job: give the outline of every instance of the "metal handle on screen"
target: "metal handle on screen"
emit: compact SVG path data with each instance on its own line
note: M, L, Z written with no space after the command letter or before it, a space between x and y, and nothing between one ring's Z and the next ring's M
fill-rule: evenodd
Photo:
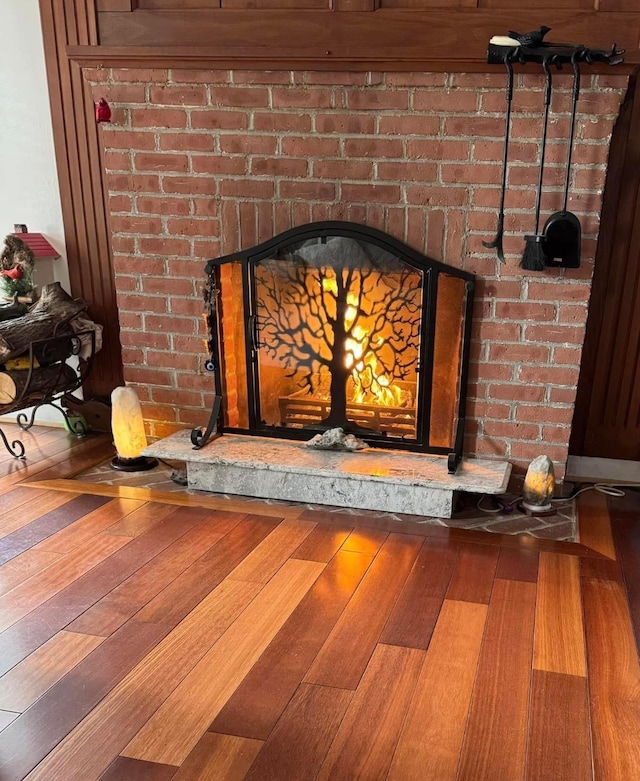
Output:
M258 327L259 323L257 315L252 315L248 318L248 322L251 344L252 348L257 351L262 346L260 343L258 333Z

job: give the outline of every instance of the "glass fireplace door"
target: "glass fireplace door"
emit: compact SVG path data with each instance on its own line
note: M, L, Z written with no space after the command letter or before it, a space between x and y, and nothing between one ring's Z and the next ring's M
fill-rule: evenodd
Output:
M252 317L254 374L261 428L325 430L336 425L356 434L410 441L418 439L419 379L425 273L377 245L343 236L325 236L293 244L252 263L253 293Z

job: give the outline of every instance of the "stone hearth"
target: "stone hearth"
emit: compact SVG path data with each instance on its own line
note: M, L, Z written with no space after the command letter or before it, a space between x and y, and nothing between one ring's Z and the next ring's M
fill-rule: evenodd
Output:
M246 436L226 435L209 443L200 450L193 450L189 431L181 431L151 445L144 451L145 455L186 462L188 486L192 489L269 499L278 499L414 515L452 518L457 492L498 495L506 492L512 464L476 459L463 459L455 475L448 475L446 457L371 449L354 453L345 453L311 450L299 442Z

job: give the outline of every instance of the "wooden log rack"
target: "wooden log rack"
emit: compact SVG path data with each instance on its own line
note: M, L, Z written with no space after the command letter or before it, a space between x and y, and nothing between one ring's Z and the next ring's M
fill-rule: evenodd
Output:
M65 409L64 400L84 383L90 373L95 352L95 333L92 329L75 334L65 329L63 334L31 342L25 355L26 368L6 369L0 372L0 415L32 408L30 414L23 412L17 415L16 422L25 431L33 426L37 412L42 406L49 406L61 413L69 431L82 438L86 433L86 428L80 419L73 421ZM16 458L25 458L25 446L20 440L9 441L0 427L0 438L8 452ZM90 346L84 358L79 356L84 344Z

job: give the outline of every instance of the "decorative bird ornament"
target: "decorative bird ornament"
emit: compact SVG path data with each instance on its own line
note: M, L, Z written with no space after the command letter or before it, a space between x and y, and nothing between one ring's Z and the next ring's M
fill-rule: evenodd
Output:
M523 46L535 48L541 45L547 33L550 32L551 28L543 25L536 30L525 33L520 33L513 31L508 32L509 37L515 39Z

